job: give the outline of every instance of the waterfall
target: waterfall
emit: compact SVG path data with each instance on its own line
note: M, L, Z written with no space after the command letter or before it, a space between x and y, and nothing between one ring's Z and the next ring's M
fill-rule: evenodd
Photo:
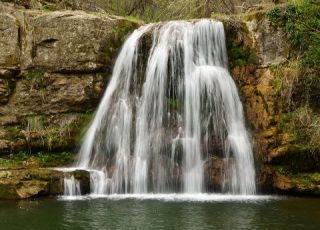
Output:
M80 182L73 177L75 176L70 176L72 177L66 178L68 177L64 178L64 196L74 197L75 196L80 196L81 194L80 186Z
M112 77L94 117L84 137L76 166L91 172L91 192L97 194L130 193L166 193L173 192L196 193L207 192L205 177L207 164L211 156L221 152L224 164L222 188L224 192L236 194L255 194L255 175L252 149L245 126L242 105L234 82L228 71L227 55L223 23L211 20L202 20L193 22L179 21L146 25L134 31L124 44L115 64ZM214 149L207 147L214 145Z

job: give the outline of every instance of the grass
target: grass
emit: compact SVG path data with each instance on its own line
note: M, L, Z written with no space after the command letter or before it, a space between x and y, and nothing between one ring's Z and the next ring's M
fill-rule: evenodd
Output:
M257 64L258 62L258 58L256 54L254 52L247 48L246 47L237 45L235 42L231 41L227 43L228 55L230 62L229 61L230 67L231 69L237 66L242 67L247 65L248 64Z
M56 153L44 152L30 153L25 151L21 151L17 153L17 154L9 156L8 158L0 158L0 168L5 168L28 167L53 167L64 166L70 164L73 160L73 154L69 152Z
M34 79L43 77L43 76L45 72L44 70L32 70L34 71L30 71L24 74L25 78L28 80L32 80Z

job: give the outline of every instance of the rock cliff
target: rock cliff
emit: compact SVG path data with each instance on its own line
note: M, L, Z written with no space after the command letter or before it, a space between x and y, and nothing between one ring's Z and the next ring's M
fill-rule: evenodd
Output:
M271 192L300 195L320 195L320 151L316 145L311 145L310 142L317 138L318 115L317 110L309 108L309 104L315 103L316 99L312 98L307 102L303 102L300 106L294 96L298 91L301 97L307 94L308 84L302 84L298 87L299 79L307 77L301 72L301 65L298 61L297 53L291 46L284 28L270 21L267 14L270 11L262 10L235 17L228 17L225 22L227 33L230 67L232 74L237 82L242 95L248 126L251 132L254 149L257 174L257 181L260 192ZM307 137L303 138L304 128L314 126L312 133L309 129ZM319 95L320 91L316 89L313 95Z
M127 33L136 28L138 24L120 17L112 16L106 14L88 13L81 11L54 11L50 12L31 10L18 9L9 4L0 3L0 10L0 137L0 156L21 151L47 151L74 150L77 138L89 120L99 101L100 96L103 92L112 68L113 60Z
M58 154L65 151L76 152L83 132L89 122L107 84L117 52L129 32L138 27L139 23L120 17L109 15L103 12L61 11L26 10L7 3L0 3L0 158L11 158L22 153L31 153L46 152ZM320 195L320 160L319 151L312 150L294 135L291 129L286 128L294 118L288 116L287 106L294 93L293 83L298 73L296 55L286 40L286 36L282 28L271 23L264 10L242 15L224 17L220 15L212 17L224 21L226 31L230 69L239 87L244 105L247 121L253 140L257 173L257 181L261 192L274 192L304 195ZM35 169L0 169L0 198L25 198L45 194L61 194L61 180L63 173L46 171L39 172ZM52 185L47 181L54 181L51 177L57 178L60 190L51 193L50 188L58 186ZM218 186L221 179L216 172L212 172L212 186ZM32 173L48 175L40 179L24 175ZM213 163L217 169L221 168L220 159L212 159Z

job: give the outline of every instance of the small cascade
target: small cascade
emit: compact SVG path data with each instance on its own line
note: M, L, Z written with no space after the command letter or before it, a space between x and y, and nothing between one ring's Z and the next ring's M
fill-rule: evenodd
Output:
M107 173L106 173L102 171L92 170L94 171L90 171L90 182L91 194L98 195L106 194L108 190L108 180Z
M81 195L80 182L74 178L73 174L71 177L65 177L64 180L64 196L75 197L75 196L79 196Z
M169 193L173 192L194 193L208 192L205 179L210 167L211 156L220 156L224 161L223 171L222 192L236 194L255 194L255 174L252 147L245 126L242 106L235 83L229 73L223 23L211 20L201 20L192 22L180 21L146 25L134 31L124 44L115 64L111 80L93 119L84 137L76 167L90 171L91 175L91 194L162 193ZM72 191L76 191L76 185Z

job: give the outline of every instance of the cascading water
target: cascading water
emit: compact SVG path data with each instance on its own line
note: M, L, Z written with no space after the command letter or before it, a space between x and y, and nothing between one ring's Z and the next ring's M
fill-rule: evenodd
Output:
M64 196L71 196L69 197L79 196L81 195L80 182L73 177L75 176L72 176L68 178L66 177L64 180Z
M91 171L91 192L95 194L134 193L163 193L174 192L197 193L206 192L205 179L205 167L210 156L216 153L208 147L214 141L222 150L225 164L223 173L224 177L223 191L236 194L255 194L255 175L252 148L245 128L242 105L234 82L227 69L227 56L223 23L210 20L201 20L196 22L177 21L143 26L135 31L126 41L115 64L113 75L95 116L88 129L82 145L76 167ZM152 45L146 58L146 48L142 46L143 40L152 37Z

